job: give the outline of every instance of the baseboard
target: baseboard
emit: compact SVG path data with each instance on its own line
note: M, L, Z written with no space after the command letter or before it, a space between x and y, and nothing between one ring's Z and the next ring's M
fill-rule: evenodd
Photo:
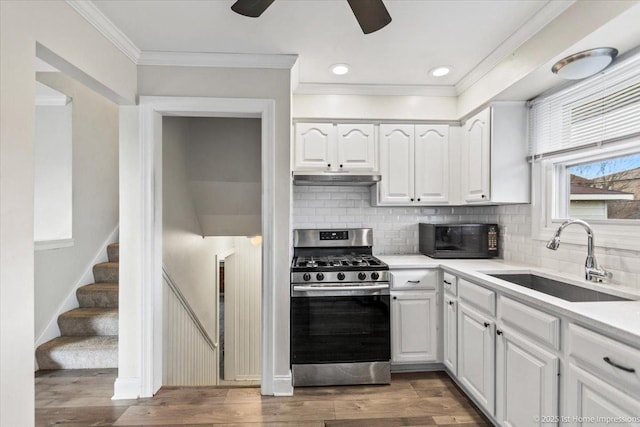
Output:
M114 384L114 394L111 400L134 399L138 399L140 395L141 385L140 378L124 378L118 377Z
M52 317L44 330L36 340L34 347L34 352L37 347L50 340L60 336L60 331L57 322L58 317L63 313L78 307L78 302L76 298L76 292L79 287L93 282L93 265L108 261L107 246L118 241L119 229L118 225L109 235L83 273ZM36 360L34 369L38 369Z
M273 377L273 396L293 396L293 389L292 376L290 370L287 375L278 375Z
M433 371L443 371L445 368L442 363L422 363L418 364L391 364L391 372L394 373L424 372Z

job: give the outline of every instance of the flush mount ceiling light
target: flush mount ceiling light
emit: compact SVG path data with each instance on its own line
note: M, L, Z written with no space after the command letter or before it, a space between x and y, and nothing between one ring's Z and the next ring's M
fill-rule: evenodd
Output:
M555 63L552 68L552 72L565 79L574 80L582 79L593 75L605 69L611 63L618 53L617 49L609 47L601 47L579 52L569 56Z
M452 67L448 66L439 66L434 68L429 71L430 75L434 77L442 77L448 75L452 69Z
M330 67L331 70L333 74L338 75L344 75L348 73L350 69L348 64L340 63L342 64L335 64Z

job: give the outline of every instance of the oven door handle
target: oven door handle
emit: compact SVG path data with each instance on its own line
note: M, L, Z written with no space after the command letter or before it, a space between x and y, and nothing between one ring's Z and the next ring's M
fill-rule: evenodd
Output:
M365 285L357 286L359 285L351 286L348 285L344 286L332 286L322 285L318 286L308 285L294 285L293 288L294 291L355 291L381 290L388 289L390 285L386 284L381 284L379 285Z

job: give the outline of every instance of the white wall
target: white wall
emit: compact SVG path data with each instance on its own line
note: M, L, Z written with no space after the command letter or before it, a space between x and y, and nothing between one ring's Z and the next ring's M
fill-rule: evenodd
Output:
M274 99L275 107L275 142L274 195L275 199L273 216L274 232L274 294L266 297L273 301L274 310L272 322L277 333L271 344L274 348L270 355L274 365L272 370L274 377L267 385L263 384L263 391L267 393L291 393L289 355L289 264L291 259L290 252L290 210L291 190L290 167L291 113L291 70L213 68L193 67L140 66L138 70L139 95L144 96L178 96ZM135 353L128 357L136 357Z
M66 105L46 106L36 105L36 121L34 149L34 241L41 241L72 239L72 185L73 181L72 166L73 147L72 142L72 102Z
M79 283L86 270L90 268L95 256L118 225L119 193L118 160L118 106L100 95L61 73L39 73L38 77L42 82L74 99L74 107L72 113L72 134L73 142L72 157L73 171L72 176L73 198L72 209L74 246L57 249L36 251L35 256L35 327L36 337L40 336L67 296Z
M133 102L136 91L136 69L133 63L64 1L1 1L0 6L0 233L2 237L0 244L0 359L2 374L0 389L0 425L29 427L34 424L34 383L33 379L34 305L33 182L34 177L33 158L35 83L34 60L38 41L123 98Z
M190 146L189 139L189 121L182 118L172 117L163 117L163 261L171 278L180 289L210 336L215 340L217 319L216 306L216 254L233 247L233 238L204 238L197 218L194 201L190 189L187 165Z
M406 120L458 120L457 97L413 96L376 96L354 95L313 95L295 94L293 98L292 115L297 118L329 119L334 118L372 120L391 120L395 119Z
M189 145L187 152L187 166L191 190L203 236L261 235L261 120L250 118L181 118L188 121Z

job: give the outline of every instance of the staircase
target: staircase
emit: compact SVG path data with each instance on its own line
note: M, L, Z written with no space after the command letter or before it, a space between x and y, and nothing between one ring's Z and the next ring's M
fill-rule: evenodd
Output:
M58 317L58 325L62 335L41 345L36 350L36 356L38 364L40 370L63 369L78 369L117 368L118 356L118 292L119 270L119 243L108 245L108 262L97 264L93 267L94 283L80 287L75 293L80 307L64 313Z

